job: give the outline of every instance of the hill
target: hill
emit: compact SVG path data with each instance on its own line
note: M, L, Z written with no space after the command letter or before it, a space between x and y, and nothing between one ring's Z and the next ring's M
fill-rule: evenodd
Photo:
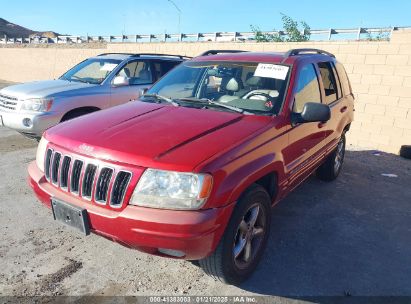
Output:
M22 38L20 37L26 38L36 36L43 36L51 38L53 38L59 35L58 33L50 31L40 32L42 31L34 31L21 26L10 22L2 18L0 18L0 37L3 38L5 34L6 36L10 38Z

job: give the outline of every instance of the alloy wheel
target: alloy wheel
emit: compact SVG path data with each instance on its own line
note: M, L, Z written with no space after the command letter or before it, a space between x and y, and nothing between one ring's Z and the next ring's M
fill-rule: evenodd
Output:
M243 217L237 229L237 234L236 232L233 248L234 263L238 268L243 269L247 267L254 259L260 249L266 232L265 225L265 213L264 208L260 207L260 204L253 204L248 210Z

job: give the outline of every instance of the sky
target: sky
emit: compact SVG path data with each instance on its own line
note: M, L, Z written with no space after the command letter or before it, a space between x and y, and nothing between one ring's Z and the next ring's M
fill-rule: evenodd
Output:
M204 1L184 0L173 0L181 12L180 28L182 33L211 32L250 31L250 25L258 26L262 30L274 30L282 29L281 13L285 14L298 21L306 21L312 29L402 26L411 26L411 0L405 0L301 0L297 1L261 0L208 0ZM38 31L52 30L61 34L80 35L91 35L151 34L174 33L179 33L179 15L178 11L169 0L123 0L119 1L95 0L71 0L67 1L51 0L0 0L0 17L17 24Z

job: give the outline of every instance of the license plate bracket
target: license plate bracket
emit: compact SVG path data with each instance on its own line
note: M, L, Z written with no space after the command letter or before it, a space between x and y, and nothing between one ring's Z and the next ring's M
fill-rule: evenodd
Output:
M52 197L51 202L52 210L54 219L67 225L81 232L86 235L90 235L90 228L87 210L83 208L78 207L63 201L53 198Z

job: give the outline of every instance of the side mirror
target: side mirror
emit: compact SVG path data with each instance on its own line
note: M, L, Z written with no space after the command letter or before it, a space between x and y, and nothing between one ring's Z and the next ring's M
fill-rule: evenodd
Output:
M140 91L140 96L145 95L148 90L148 88L142 88Z
M129 79L127 77L121 76L117 76L113 79L112 84L112 85L116 87L127 86L129 85Z
M305 104L303 109L301 113L292 113L292 123L295 124L299 123L316 122L324 122L329 120L331 116L331 111L329 106L321 103L320 103L309 102Z

